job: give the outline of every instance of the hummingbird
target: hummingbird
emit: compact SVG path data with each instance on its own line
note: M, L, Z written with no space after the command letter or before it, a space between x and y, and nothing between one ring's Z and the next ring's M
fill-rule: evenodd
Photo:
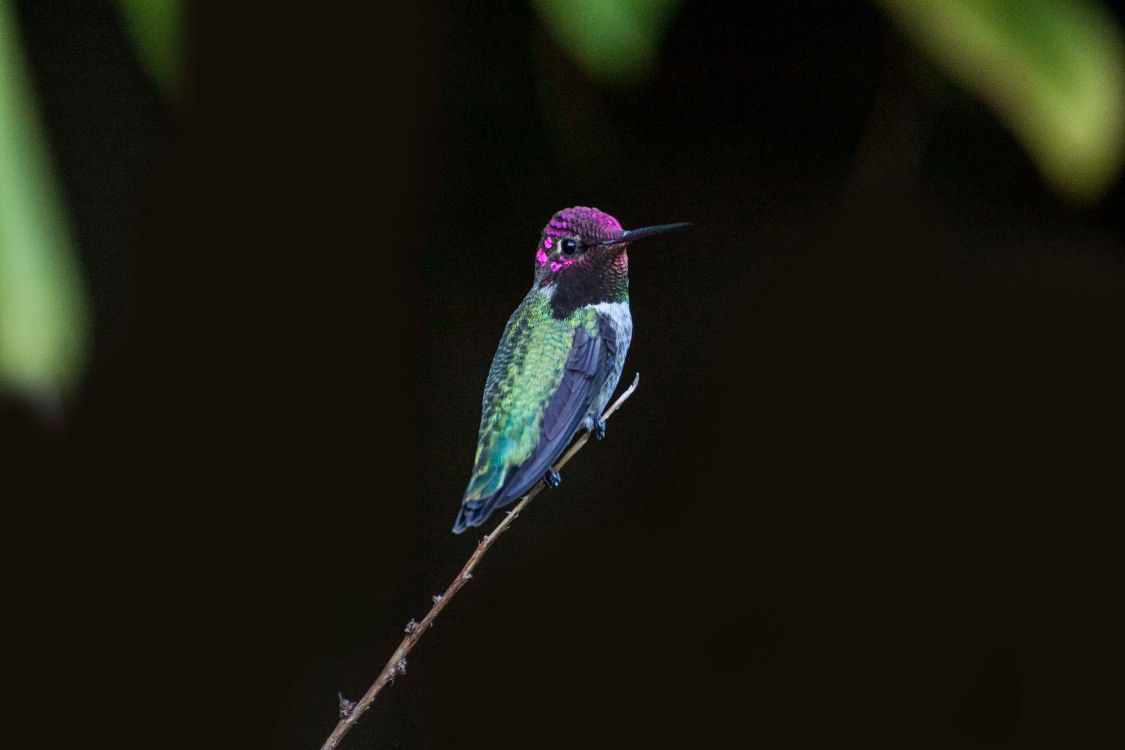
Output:
M484 523L496 509L512 504L542 479L549 487L557 487L562 478L551 467L580 430L586 429L602 440L606 425L599 419L620 378L633 330L629 301L627 248L636 240L691 226L680 222L625 231L617 219L595 208L574 207L558 211L543 229L535 253L533 286L507 322L486 380L474 467L453 530L455 534Z

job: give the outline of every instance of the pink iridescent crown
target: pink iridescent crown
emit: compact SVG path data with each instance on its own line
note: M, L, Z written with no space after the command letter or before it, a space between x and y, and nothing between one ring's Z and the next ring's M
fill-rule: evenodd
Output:
M604 242L618 238L623 234L623 229L617 219L595 208L585 207L572 207L557 212L543 230L543 236L553 238L573 236Z

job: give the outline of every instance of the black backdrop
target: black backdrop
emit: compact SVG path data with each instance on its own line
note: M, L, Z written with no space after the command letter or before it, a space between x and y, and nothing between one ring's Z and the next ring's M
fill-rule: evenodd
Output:
M496 547L344 747L418 748L793 745L845 738L893 745L1087 744L1119 709L1105 687L1117 664L1118 528L1109 513L1120 500L1120 346L1125 294L1122 185L1094 207L1059 203L991 112L930 69L872 5L685 3L671 27L654 80L625 93L594 86L561 54L527 5L518 1L375 11L192 8L185 88L165 105L140 70L111 11L86 3L16 5L89 280L97 323L94 359L59 432L18 408L5 414L34 459L12 452L9 466L30 469L35 483L10 495L11 605L18 613L23 692L45 718L25 721L37 732L166 744L199 733L194 747L317 747L334 724L337 690L355 699L481 536L449 534L473 455L481 386L504 321L530 285L533 243L546 218L565 205L597 205L630 226L690 219L695 230L636 248L631 269L636 333L626 371L642 373L641 389L610 424L607 442L588 447Z

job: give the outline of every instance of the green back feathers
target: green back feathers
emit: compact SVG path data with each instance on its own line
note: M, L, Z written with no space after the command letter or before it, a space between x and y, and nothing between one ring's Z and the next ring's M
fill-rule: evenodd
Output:
M597 329L596 311L580 308L564 321L552 317L549 297L535 288L524 300L508 321L489 373L484 394L482 417L474 468L465 496L466 501L488 498L500 491L509 472L529 458L539 443L542 420L547 406L560 384L576 328L583 327L593 335Z

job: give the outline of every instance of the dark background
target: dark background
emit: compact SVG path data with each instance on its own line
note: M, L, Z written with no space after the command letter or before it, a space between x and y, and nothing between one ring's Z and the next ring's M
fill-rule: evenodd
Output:
M523 3L430 4L425 10L191 9L185 87L167 102L138 65L116 15L96 3L17 3L24 40L93 299L96 350L61 428L16 405L5 416L23 446L8 462L35 479L9 506L9 586L23 686L50 733L164 744L199 731L204 747L318 747L336 722L336 691L356 699L483 535L449 533L472 461L483 381L505 320L529 287L537 232L556 209L594 204L633 226L690 219L696 229L638 246L631 256L635 336L625 375L640 371L642 385L608 429L565 470L563 488L538 499L490 554L343 748L781 746L846 739L899 746L1088 745L1116 718L1120 529L1111 514L1121 499L1121 331L1125 310L1124 186L1084 209L1061 203L989 109L945 80L872 5L685 3L672 24L653 80L623 92L591 84Z

